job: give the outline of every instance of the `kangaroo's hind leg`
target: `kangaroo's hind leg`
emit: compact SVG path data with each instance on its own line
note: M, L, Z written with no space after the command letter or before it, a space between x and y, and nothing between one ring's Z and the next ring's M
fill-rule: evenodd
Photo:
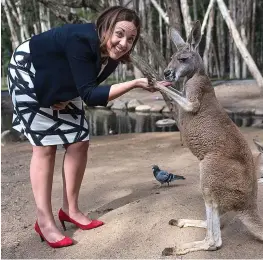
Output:
M178 245L174 248L168 248L164 249L163 254L163 255L167 255L174 254L180 255L195 251L206 250L216 250L221 247L222 243L220 225L220 218L218 204L214 201L213 200L211 195L209 191L208 192L204 191L205 194L204 195L206 211L207 223L207 231L205 239L200 241L196 241L179 245Z

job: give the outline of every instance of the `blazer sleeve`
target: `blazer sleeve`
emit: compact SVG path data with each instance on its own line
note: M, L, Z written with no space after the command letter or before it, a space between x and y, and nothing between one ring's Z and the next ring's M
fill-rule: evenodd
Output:
M68 36L67 40L65 44L65 50L66 54L76 86L80 96L85 103L89 106L96 106L98 105L103 106L107 105L109 96L110 86L102 86L98 87L97 82L97 75L96 62L98 57L91 48L90 44L89 39L75 34Z

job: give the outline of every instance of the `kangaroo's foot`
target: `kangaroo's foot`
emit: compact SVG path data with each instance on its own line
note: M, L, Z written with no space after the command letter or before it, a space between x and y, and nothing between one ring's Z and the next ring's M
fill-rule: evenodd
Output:
M176 219L172 219L169 221L169 225L172 225L177 226L181 228L186 227L194 227L203 228L207 228L207 222L203 220L198 220L186 219L182 219L174 220Z
M170 224L174 224L181 227L190 226L196 225L204 227L205 223L207 232L205 239L201 241L196 241L179 245L173 248L165 248L162 253L164 255L180 255L185 254L189 252L204 250L216 250L221 247L222 243L220 225L220 221L218 205L212 198L210 194L209 189L205 197L206 215L207 219L206 221L190 220L185 219L175 220L170 221ZM206 192L206 190L203 191Z
M190 252L199 251L201 250L212 251L219 249L221 246L221 245L220 241L216 242L217 241L210 240L206 238L205 240L192 242L179 245L173 248L166 248L163 250L162 255L166 256L171 255L181 255L186 254Z

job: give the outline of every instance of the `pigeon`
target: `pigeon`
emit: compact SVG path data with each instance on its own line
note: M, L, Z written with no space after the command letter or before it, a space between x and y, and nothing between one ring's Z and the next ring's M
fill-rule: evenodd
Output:
M167 183L169 186L169 183L175 180L179 180L180 179L184 180L185 178L185 177L178 175L176 175L160 169L157 165L153 165L152 167L153 173L157 181L158 181L162 184Z

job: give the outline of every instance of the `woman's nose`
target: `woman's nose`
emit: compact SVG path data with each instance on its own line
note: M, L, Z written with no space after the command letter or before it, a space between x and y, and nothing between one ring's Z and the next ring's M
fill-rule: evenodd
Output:
M127 40L128 39L125 38L121 39L120 44L123 48L126 48L127 46Z

